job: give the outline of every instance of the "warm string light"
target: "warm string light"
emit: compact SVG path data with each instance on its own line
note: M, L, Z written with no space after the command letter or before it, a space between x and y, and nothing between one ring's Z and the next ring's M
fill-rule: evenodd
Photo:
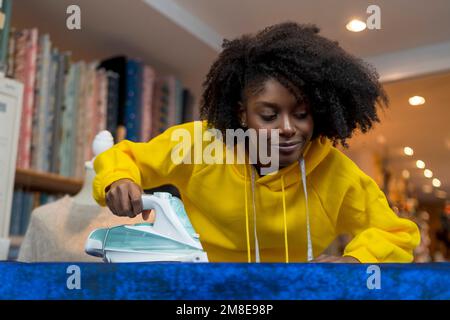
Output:
M433 192L433 188L440 188L442 184L440 180L436 178L433 178L433 172L429 169L425 169L426 166L424 161L420 160L416 160L416 167L420 169L424 169L422 174L427 178L432 178L432 185L427 184L422 186L422 192L429 194ZM424 97L416 95L409 98L408 101L411 106L417 106L425 104L426 101ZM408 146L403 148L403 151L406 156L414 156L414 150ZM435 193L436 197L445 199L447 196L446 192L442 190L436 190ZM402 172L402 176L405 180L410 178L410 172L405 169Z
M410 156L412 156L414 154L414 150L410 147L404 147L404 151L403 149L405 155Z
M402 171L402 175L404 179L409 179L410 177L410 173L409 171L405 169L405 170Z
M425 165L424 161L420 160L417 160L416 163L417 168L422 169L426 168L425 167Z
M431 170L427 169L425 169L424 172L424 176L428 178L432 178L433 176L433 172Z
M424 161L420 160L417 160L415 164L416 164L416 167L420 169L424 169L423 174L426 178L432 178L432 185L427 184L422 186L422 191L427 194L431 194L433 191L433 187L438 188L440 188L442 184L440 180L436 178L433 178L433 171L429 169L425 169L426 166ZM414 150L410 147L408 146L403 148L403 151L406 156L413 156L414 154ZM402 170L401 174L404 179L410 179L411 175L409 171L407 169L403 169L405 170ZM436 190L435 194L437 198L442 198L443 196L443 192L445 191L440 190Z
M437 188L439 188L441 185L441 183L439 179L435 178L432 180L432 185Z

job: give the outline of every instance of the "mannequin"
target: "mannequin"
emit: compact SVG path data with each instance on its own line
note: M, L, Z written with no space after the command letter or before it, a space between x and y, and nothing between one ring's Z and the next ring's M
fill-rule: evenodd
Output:
M85 162L85 177L83 185L81 190L74 197L74 201L76 204L98 206L92 196L92 183L95 176L95 172L93 168L93 162L96 156L101 153L112 147L114 143L112 135L109 131L104 130L97 134L94 140L92 145L94 154L94 158L90 161Z
M138 223L143 221L141 215L135 218L121 217L116 216L106 207L100 207L92 197L92 182L94 178L93 161L86 161L85 166L85 178L81 191L73 197L67 195L55 202L44 205L33 210L27 232L21 247L18 260L24 262L52 262L61 261L100 262L100 259L87 255L84 251L84 245L89 234L96 228L107 228L117 225ZM113 139L109 131L101 131L95 138L93 144L94 155L98 155L113 145Z
M85 162L85 175L84 182L81 189L73 198L75 203L82 205L98 206L98 205L95 201L92 196L92 183L95 176L95 172L93 169L92 165L92 161L89 161Z

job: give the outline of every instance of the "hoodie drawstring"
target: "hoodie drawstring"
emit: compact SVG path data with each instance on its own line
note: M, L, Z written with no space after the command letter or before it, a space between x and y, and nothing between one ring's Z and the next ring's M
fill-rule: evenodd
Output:
M254 229L255 247L255 262L259 263L260 261L259 241L258 240L257 234L256 215L255 195L255 170L252 165L251 168L251 174L252 192L253 212Z
M245 193L245 206L246 224L246 231L247 249L248 263L252 262L251 261L250 244L249 223L248 211L247 188L247 171L245 168Z
M282 194L283 206L283 211L284 231L284 235L285 255L285 259L286 263L289 263L288 241L287 232L287 227L286 208L285 198L284 181L284 177L282 174L281 179Z
M306 219L307 245L307 261L309 262L314 259L310 225L310 217L308 201L308 195L306 185L306 176L305 161L303 157L299 160L303 189L305 197ZM255 248L255 261L259 263L260 259L259 244L257 236L256 218L255 195L255 179L254 168L251 166L251 183L252 193L253 215L254 226ZM281 180L283 207L284 233L285 257L286 263L289 263L288 241L287 232L287 219L286 206L285 193L284 176L282 176ZM247 251L248 261L250 264L251 260L251 251L250 242L249 221L248 204L247 181L247 169L245 169L245 203L246 225Z
M305 162L303 156L300 161L300 167L301 173L304 192L305 198L306 216L307 238L307 260L308 262L313 260L314 259L312 243L310 227L310 218L308 200L308 195L306 185L306 175Z

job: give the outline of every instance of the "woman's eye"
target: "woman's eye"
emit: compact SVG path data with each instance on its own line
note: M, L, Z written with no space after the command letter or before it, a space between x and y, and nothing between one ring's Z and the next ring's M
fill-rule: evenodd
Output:
M305 119L308 115L308 113L296 113L295 116L296 117L299 119Z
M261 118L265 121L271 121L275 120L277 116L276 114L271 114L273 115L261 115Z

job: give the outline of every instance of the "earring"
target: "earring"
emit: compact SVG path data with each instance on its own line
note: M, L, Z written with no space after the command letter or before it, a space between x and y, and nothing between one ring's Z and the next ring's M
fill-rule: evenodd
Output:
M246 127L246 123L243 121L242 120L241 125L242 127Z

